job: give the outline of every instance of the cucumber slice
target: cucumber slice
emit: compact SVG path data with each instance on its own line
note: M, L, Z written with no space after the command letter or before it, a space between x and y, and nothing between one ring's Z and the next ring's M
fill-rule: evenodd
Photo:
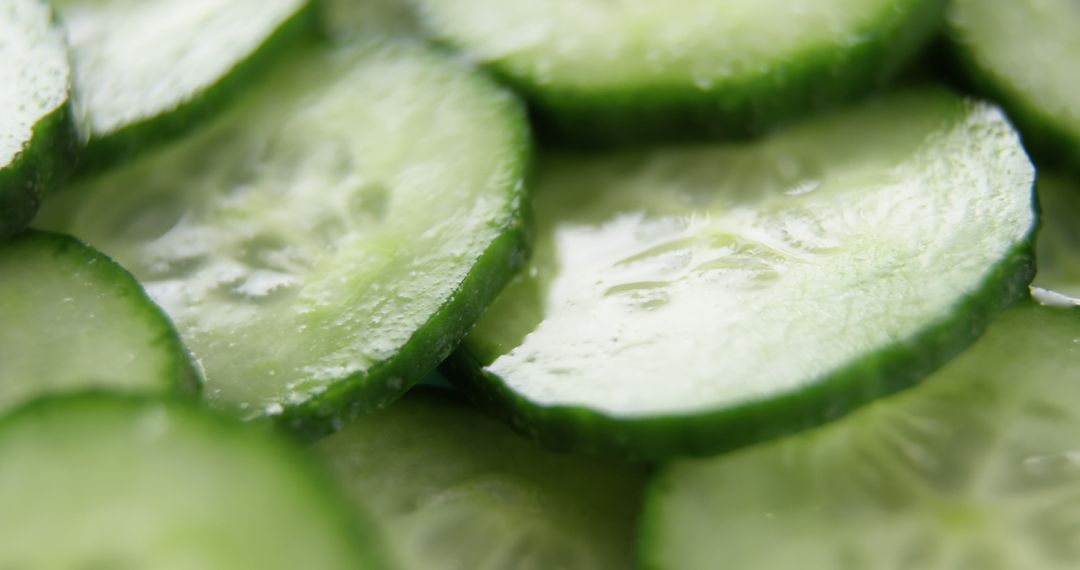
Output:
M1080 4L1072 0L953 0L949 5L947 14L949 35L956 47L959 58L977 84L1000 101L1024 133L1026 145L1039 151L1043 158L1070 161L1080 167L1080 82L1073 64L1080 56Z
M306 454L258 429L240 425L187 405L90 394L36 401L0 421L0 539L0 568L108 568L289 569L304 568L337 569L385 568L371 525L348 510L324 474L314 468Z
M360 505L369 505L377 515L404 570L557 568L567 570L632 568L634 555L634 525L644 478L643 469L632 465L552 454L535 447L495 421L471 409L449 391L433 388L411 393L380 414L361 419L319 443L319 450L330 460L340 480Z
M87 144L79 168L91 171L143 151L157 142L178 135L223 106L306 35L314 35L318 17L314 0L53 0L66 27L75 76L76 105Z
M0 5L0 128L0 239L6 238L23 228L35 214L44 194L56 184L64 171L73 140L67 101L69 93L69 72L62 32L53 26L48 4L38 0L9 0Z
M218 121L188 138L131 164L87 181L44 207L41 224L78 235L128 266L171 316L207 377L205 394L217 404L251 415L270 415L312 434L322 433L359 414L383 406L437 365L452 349L522 261L525 246L523 177L530 141L522 108L513 96L456 61L411 43L313 48L297 55Z
M0 246L0 356L0 414L39 395L90 387L151 393L196 392L199 378L169 319L156 306L130 274L103 255L67 236L30 230Z
M688 134L728 135L755 132L813 109L856 97L891 78L935 29L943 12L940 0L828 0L793 7L783 0L724 2L681 0L670 2L554 0L415 0L421 21L437 37L463 49L529 96L549 134L575 142L621 143Z
M644 513L643 567L688 570L722 567L734 570L771 568L836 569L1029 569L1051 570L1076 568L1080 555L1076 526L1080 495L1076 451L1080 437L1080 346L1080 309L1048 308L1025 302L1012 309L970 350L915 390L875 404L842 421L813 432L720 458L679 462L667 468L652 484Z
M649 150L586 158L554 157L542 167L536 201L538 241L529 269L503 293L466 340L447 372L492 401L504 417L549 445L651 457L722 450L818 424L917 381L972 342L999 311L1026 292L1032 273L1033 171L1013 131L996 108L935 91L908 93L811 123L753 144Z
M1065 177L1040 169L1037 184L1041 210L1041 227L1037 243L1038 270L1032 286L1067 297L1059 300L1074 304L1080 304L1080 222L1080 185Z

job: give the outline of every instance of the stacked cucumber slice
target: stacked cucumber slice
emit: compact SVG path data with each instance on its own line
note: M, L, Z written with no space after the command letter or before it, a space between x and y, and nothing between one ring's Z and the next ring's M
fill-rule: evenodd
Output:
M1080 11L1064 0L825 0L806 6L780 2L515 0L7 0L0 10L0 568L466 568L487 569L898 568L1061 569L1080 566L1076 521L1080 388L1080 191L1075 80L1061 66L1079 53ZM934 82L974 88L972 94L948 91ZM933 60L948 48L955 70Z

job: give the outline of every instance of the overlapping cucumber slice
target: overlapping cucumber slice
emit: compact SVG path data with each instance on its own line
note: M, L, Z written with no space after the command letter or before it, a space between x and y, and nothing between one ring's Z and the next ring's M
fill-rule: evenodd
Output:
M321 568L319 569L389 569L374 528L358 508L349 510L329 480L306 454L259 430L187 405L93 394L87 394L37 401L0 420L0 546L0 568L196 568L208 570Z
M159 393L194 392L198 387L198 375L171 322L151 300L132 276L111 260L69 236L29 230L0 246L0 414L42 394L71 391L94 387L126 392Z
M1060 174L1040 169L1037 185L1041 209L1041 225L1037 247L1038 272L1033 283L1041 299L1062 304L1080 304L1080 185Z
M276 63L306 36L314 36L317 22L317 6L313 0L54 0L54 4L66 28L74 70L75 102L84 136L89 140L81 161L82 169L93 170L144 151L155 143L181 133L226 104L236 93L249 87L270 63Z
M1049 308L1026 301L1010 310L974 347L914 390L872 405L843 420L813 432L714 459L679 462L667 468L652 485L644 518L644 568L689 570L722 567L731 569L796 568L815 570L898 568L1073 569L1080 555L1076 524L1080 513L1080 414L1080 309Z
M526 271L503 292L453 357L447 372L487 399L510 423L550 445L651 457L721 451L832 420L863 404L914 383L966 347L1005 306L1025 294L1032 274L1033 170L1014 132L997 108L937 91L911 92L815 121L754 144L646 150L604 156L551 157L541 165L535 205L538 229L536 252Z
M171 316L206 375L205 395L218 405L250 415L272 415L314 434L330 429L358 413L385 405L431 369L451 350L522 261L525 246L524 179L529 142L524 113L514 97L458 61L410 43L316 47L295 56L221 118L192 136L73 188L43 209L42 225L69 230L125 264Z
M629 568L633 566L635 523L644 470L634 465L550 453L536 447L494 420L475 411L453 394L436 387L411 393L378 415L365 417L319 443L318 450L330 460L339 479L360 505L372 508L404 570L555 568L566 570Z
M0 239L10 236L25 226L36 212L44 194L61 179L68 168L67 161L74 140L67 103L69 92L69 70L62 32L54 26L48 4L41 0L9 0L0 6Z
M948 3L949 34L973 79L985 90L994 95L1023 129L1025 141L1046 156L1080 165L1080 75L1076 74L1074 62L1080 58L1080 5L1072 0L958 0Z
M859 96L890 78L935 29L944 7L939 0L830 0L796 5L776 0L709 2L682 0L666 2L579 0L415 0L421 19L433 35L463 49L527 94L538 110L542 125L567 141L622 143L664 136L709 133L726 135L750 133L817 108Z

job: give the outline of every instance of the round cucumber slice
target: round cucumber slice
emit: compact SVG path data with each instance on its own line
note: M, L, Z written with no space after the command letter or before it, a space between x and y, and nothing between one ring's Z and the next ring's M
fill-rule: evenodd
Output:
M494 420L471 409L450 391L427 388L411 393L378 415L365 417L319 443L318 448L330 461L339 479L361 506L373 508L404 570L555 568L569 570L633 568L635 521L644 480L644 469L632 465L554 454L533 446Z
M53 2L66 28L73 63L76 92L75 103L84 137L88 141L79 166L84 170L97 169L145 150L154 143L180 134L229 101L297 44L304 35L314 35L318 17L314 0L57 0Z
M831 0L796 6L779 0L712 2L685 0L666 2L575 0L415 0L421 21L433 35L468 52L526 94L537 108L540 124L548 133L573 142L621 143L688 134L729 135L755 132L811 110L856 97L891 78L934 30L941 18L942 4L939 0Z
M308 455L256 428L240 425L188 405L88 394L37 401L0 420L0 544L0 566L7 568L109 568L290 569L303 568L342 569L387 568L371 525L345 507L328 478L314 467Z
M171 322L146 294L130 274L103 255L67 236L30 230L0 246L0 356L0 414L42 394L97 387L113 390L151 393L192 392L198 390L198 375Z
M35 214L44 194L56 184L64 171L73 145L72 128L67 103L69 92L69 70L62 32L53 26L49 5L39 0L10 0L0 6L0 128L0 239L6 238L23 228Z
M1033 171L1013 131L997 108L935 91L907 93L823 119L753 144L646 150L596 157L553 157L542 165L536 199L538 234L535 254L526 271L506 289L466 340L447 372L490 400L506 419L550 445L652 457L718 451L815 425L917 381L972 342L999 311L1026 292L1032 273Z
M1032 286L1066 297L1058 301L1080 305L1080 235L1080 185L1063 176L1040 169L1037 184L1041 214L1041 226L1037 243L1038 270ZM1041 293L1043 299L1046 293Z
M207 398L250 415L274 415L298 429L318 434L395 398L445 358L522 261L526 244L523 179L530 141L522 108L513 96L460 63L415 44L403 43L313 48L297 55L212 125L141 160L89 180L46 205L41 216L43 226L63 228L95 245L128 267L170 315L205 372Z
M1080 57L1080 4L1072 0L957 0L949 3L947 16L949 33L960 59L978 85L999 100L1022 129L1026 144L1038 150L1046 158L1069 161L1080 166L1080 81L1072 64Z
M644 568L689 570L722 567L734 570L770 568L840 569L949 568L1066 570L1080 562L1080 545L1075 536L1080 497L1076 449L1080 440L1080 345L1080 309L1048 308L1025 301L1008 312L975 346L916 389L872 405L846 419L805 434L719 458L677 462L664 470L650 487L645 513L643 541Z

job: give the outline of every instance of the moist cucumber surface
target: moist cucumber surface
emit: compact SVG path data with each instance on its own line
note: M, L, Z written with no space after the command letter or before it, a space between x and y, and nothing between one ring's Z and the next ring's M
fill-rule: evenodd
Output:
M1080 56L1080 4L1072 0L957 0L949 3L947 13L949 36L956 45L960 57L981 87L996 96L1022 128L1026 143L1043 153L1080 166L1080 79L1073 64Z
M307 568L342 569L387 568L374 530L358 510L349 511L329 480L304 453L252 426L245 426L188 405L94 394L39 400L0 420L0 546L0 566L7 568L117 568L284 569Z
M313 35L317 18L313 0L56 0L54 4L66 28L74 72L77 112L88 144L82 167L90 170L142 151L158 140L170 138L194 125L207 114L224 104L235 92L249 86L264 67L276 62L306 34Z
M556 568L568 570L631 568L634 564L635 521L644 478L643 469L634 465L550 453L536 447L493 419L474 410L453 393L436 387L414 391L378 415L364 417L318 443L318 450L330 460L338 479L360 504L372 508L403 570Z
M48 3L38 0L9 0L0 7L0 84L0 239L10 236L27 224L37 210L43 195L55 182L64 168L61 157L68 149L71 125L67 107L69 91L69 70L62 32L54 26Z
M669 148L591 157L551 157L541 163L536 194L537 246L528 267L498 298L446 367L449 374L485 397L512 424L550 445L650 457L720 451L836 418L853 408L915 382L967 346L1004 307L1025 293L1032 274L1033 171L1014 133L997 108L937 91L910 92L805 124L764 141L745 145Z
M1080 304L1080 185L1067 177L1040 169L1037 184L1040 203L1041 223L1037 246L1038 272L1032 286L1068 297L1060 300Z
M678 462L664 469L651 486L644 517L643 568L690 570L723 566L731 569L798 568L831 570L892 568L1073 569L1080 556L1075 527L1080 507L1080 479L1076 451L1080 437L1080 309L1048 308L1026 301L1012 308L975 346L913 390L874 404L843 420L808 433L713 459Z
M794 6L782 1L703 2L684 0L669 2L574 0L415 0L422 23L434 36L463 49L527 94L538 110L542 126L576 142L625 143L686 132L730 135L756 131L810 110L862 94L892 76L939 23L944 6L937 0L832 0Z
M0 246L0 344L0 414L40 395L95 387L117 391L152 393L186 393L198 390L198 375L171 322L127 271L96 251L68 236L28 230Z
M172 318L206 375L205 395L216 404L252 415L272 415L314 433L335 427L352 415L387 404L445 357L521 262L525 245L523 179L529 143L524 114L516 99L466 66L412 43L322 46L298 54L219 119L194 135L128 165L85 182L48 204L41 216L43 226L65 229L95 245L128 267Z

